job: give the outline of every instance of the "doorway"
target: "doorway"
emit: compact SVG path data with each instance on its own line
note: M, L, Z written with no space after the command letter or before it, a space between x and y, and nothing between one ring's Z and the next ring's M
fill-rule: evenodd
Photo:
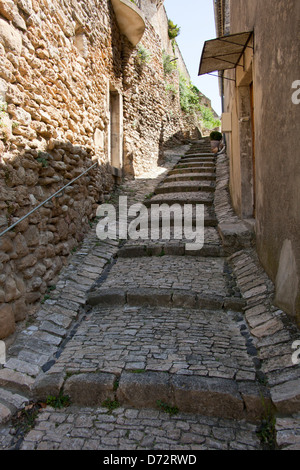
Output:
M122 95L110 84L109 97L109 162L112 168L112 173L117 179L122 177L123 163L123 104Z

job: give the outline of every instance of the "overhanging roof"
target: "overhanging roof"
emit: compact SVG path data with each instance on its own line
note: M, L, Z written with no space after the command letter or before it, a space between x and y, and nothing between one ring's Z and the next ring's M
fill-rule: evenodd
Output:
M248 43L253 33L251 32L246 32L242 33L229 35L206 41L203 48L199 70L199 75L210 73L216 71L220 71L235 68L240 60L245 50L248 46Z

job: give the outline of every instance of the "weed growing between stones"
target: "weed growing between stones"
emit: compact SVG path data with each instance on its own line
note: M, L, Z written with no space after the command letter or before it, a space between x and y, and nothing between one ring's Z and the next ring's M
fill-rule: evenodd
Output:
M120 403L116 400L106 399L102 404L103 407L107 408L108 412L110 413L114 410L120 407Z
M13 416L12 421L12 427L13 429L11 433L14 437L14 443L15 441L14 447L18 449L18 443L22 442L25 435L32 429L33 429L39 412L43 407L44 409L46 405L42 403L31 403L26 405L23 409L19 411Z
M52 407L55 409L61 409L69 406L70 404L70 397L61 393L57 397L49 395L47 398L46 403L47 405Z
M276 419L273 412L271 405L267 406L265 402L264 397L261 397L264 411L262 418L261 423L258 429L257 434L260 439L262 446L264 450L277 450L276 437Z
M165 403L160 400L157 400L157 406L163 411L171 416L178 414L179 411L177 407L173 407Z

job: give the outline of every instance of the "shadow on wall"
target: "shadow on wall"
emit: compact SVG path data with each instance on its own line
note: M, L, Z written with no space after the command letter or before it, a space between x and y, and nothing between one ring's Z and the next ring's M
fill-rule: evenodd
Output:
M83 239L95 215L98 204L103 202L114 186L110 165L104 164L87 173L7 233L0 238L0 340L14 333L16 323L26 319L33 311L62 268L69 256ZM17 155L3 153L0 159L0 233L80 175L80 174L94 164L92 151L70 143L56 141L50 150L40 151L33 149L24 150Z

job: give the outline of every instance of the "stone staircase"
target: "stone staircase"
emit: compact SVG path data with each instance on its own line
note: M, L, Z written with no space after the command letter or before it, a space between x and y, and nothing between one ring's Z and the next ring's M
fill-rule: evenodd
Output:
M143 203L149 208L154 204L205 204L205 246L199 250L185 250L188 239L179 240L129 240L119 249L117 259L105 277L95 284L88 297L88 304L91 308L89 318L98 337L90 344L84 328L78 332L81 337L81 360L76 360L76 354L62 355L56 367L57 372L66 371L71 376L64 382L64 391L74 400L82 405L94 405L106 399L116 400L123 405L139 408L157 408L159 402L163 402L182 411L224 418L260 420L262 412L262 395L268 401L268 394L264 386L258 383L250 335L247 340L240 332L247 328L241 314L244 303L223 253L221 241L218 234L214 203L216 156L210 153L209 143L205 140L192 146L155 190L154 194ZM162 228L163 218L159 221Z
M149 210L152 204L191 204L192 226L196 226L195 204L204 204L204 247L187 250L186 245L194 241L188 238L173 239L174 231L171 217L170 237L163 237L164 217L159 218L160 235L158 239L130 239L123 243L111 240L99 241L94 230L61 277L55 292L39 311L35 324L22 331L9 349L8 362L0 371L0 424L8 421L16 412L32 402L45 401L48 396L68 395L76 407L100 407L105 402L118 403L124 408L142 410L176 409L191 416L203 416L212 419L226 419L235 423L253 423L258 427L267 409L276 407L283 417L278 420L281 445L297 442L299 432L294 436L299 419L293 415L298 410L299 390L299 368L290 364L290 347L298 332L291 327L283 313L272 306L273 286L258 265L251 249L252 235L228 207L226 157L211 154L208 140L204 139L191 146L142 202ZM285 355L274 359L273 341Z

